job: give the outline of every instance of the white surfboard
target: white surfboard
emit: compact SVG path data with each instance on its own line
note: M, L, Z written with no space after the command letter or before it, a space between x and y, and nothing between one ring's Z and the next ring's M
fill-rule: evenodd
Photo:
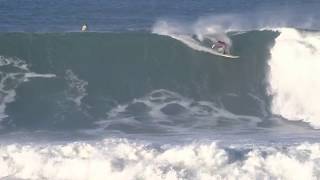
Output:
M235 56L230 54L223 54L215 51L211 52L215 55L221 56L224 57L231 58L236 59L234 58L239 58L239 56Z

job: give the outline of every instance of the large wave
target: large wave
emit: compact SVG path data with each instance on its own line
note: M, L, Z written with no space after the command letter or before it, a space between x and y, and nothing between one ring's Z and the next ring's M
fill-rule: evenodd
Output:
M242 32L229 32L225 34L218 33L219 37L225 37L232 43L233 53L241 57L231 62L222 57L207 53L185 40L193 36L218 38L214 32L195 30L194 34L175 31L179 38L171 38L173 34L123 33L0 33L0 51L2 62L8 62L1 65L2 73L1 79L2 99L1 110L3 127L34 128L81 128L98 127L129 132L137 132L141 130L159 132L180 128L212 128L218 126L232 126L236 124L260 126L267 127L273 114L278 114L289 120L302 120L308 122L314 127L318 128L317 90L319 82L316 77L318 52L318 32L309 32L294 29L258 30ZM156 30L164 30L170 26L162 26Z
M232 43L233 53L241 57L231 61L198 48L207 44L192 45L194 34L198 40L219 37L203 31L190 33L178 31L154 32L159 34L136 33L0 33L0 119L2 135L0 149L0 179L103 179L107 178L132 179L316 179L319 175L319 154L318 131L307 127L302 123L290 122L299 120L308 123L314 128L319 128L318 92L320 83L317 76L319 53L319 32L301 30L290 28L273 30L256 30L240 32L228 32L224 34ZM169 26L158 25L159 30L166 30ZM307 138L309 143L303 143Z

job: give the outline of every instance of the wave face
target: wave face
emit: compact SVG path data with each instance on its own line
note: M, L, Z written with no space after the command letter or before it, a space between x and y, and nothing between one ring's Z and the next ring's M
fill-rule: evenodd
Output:
M232 53L241 57L237 59L228 59L214 55L208 51L198 48L200 44L194 45L193 35L159 31L154 32L161 34L131 33L0 33L1 100L0 109L1 126L5 129L17 128L38 129L65 129L102 128L126 132L164 132L192 128L209 129L222 126L231 127L235 126L252 127L270 126L273 115L279 115L288 120L301 120L307 122L314 128L319 128L319 113L317 93L320 88L316 73L318 69L317 61L319 57L319 33L286 28L275 31L266 30L228 33L229 40L232 44ZM203 38L208 34L201 33L196 35ZM203 43L200 47L208 48Z
M99 126L100 121L111 121L117 111L117 118L134 118L130 123L120 124L120 121L107 124L113 128L118 129L126 128L134 129L135 123L144 124L146 130L149 122L144 119L153 119L171 120L162 124L173 126L180 124L185 125L181 119L192 119L203 118L212 119L217 122L226 118L218 118L216 111L228 113L231 115L265 117L268 112L268 98L266 88L265 74L269 57L269 49L278 33L270 31L252 31L247 33L231 35L235 55L242 57L233 61L194 49L170 37L153 34L135 33L35 33L0 33L0 52L2 61L9 61L1 66L2 72L1 90L5 99L2 103L2 127L35 128L85 128ZM152 122L150 126L161 127ZM16 76L15 71L24 71Z

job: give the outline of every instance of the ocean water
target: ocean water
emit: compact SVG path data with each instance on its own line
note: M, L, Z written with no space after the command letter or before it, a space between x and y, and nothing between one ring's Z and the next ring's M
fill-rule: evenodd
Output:
M320 4L317 0L267 1L250 0L180 1L141 0L137 1L33 0L0 0L0 179L15 179L94 180L107 179L142 180L157 179L161 180L252 179L320 179L320 34L319 11ZM230 46L232 54L240 57L233 59L217 56L210 46L215 40L222 40ZM90 32L79 32L83 22L88 24Z

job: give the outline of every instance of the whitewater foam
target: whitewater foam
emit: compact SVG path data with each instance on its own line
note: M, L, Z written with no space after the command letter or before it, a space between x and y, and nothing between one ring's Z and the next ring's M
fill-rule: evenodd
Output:
M270 50L271 56L269 63L269 94L272 95L272 112L290 120L301 120L310 123L311 127L320 128L320 98L319 94L320 90L320 80L319 76L320 68L320 34L316 32L307 32L289 28L284 28L280 30L281 34L276 38L274 47Z
M130 127L134 129L139 129L140 133L145 132L149 132L151 128L155 128L154 133L158 130L180 132L188 131L191 129L209 129L221 126L235 126L246 128L257 127L257 123L261 122L260 118L252 116L241 115L233 114L224 108L213 102L205 101L197 101L183 96L177 93L163 89L155 90L143 97L134 99L132 102L125 104L119 104L108 112L108 117L107 119L96 122L100 128L106 128L109 130L121 130L125 132L129 131Z
M0 146L0 167L1 171L0 178L45 179L71 179L75 180L88 179L170 179L258 179L317 179L320 174L319 168L320 146L318 143L313 144L303 143L298 145L280 146L257 146L235 145L224 147L215 142L196 142L178 145L168 144L160 146L146 142L139 142L126 139L113 138L110 138L99 141L91 142L85 142L81 141L69 143L43 144L8 144Z
M52 78L56 76L53 74L40 74L33 72L31 72L26 62L20 59L16 58L12 58L8 57L0 56L0 68L4 69L4 70L0 72L1 77L0 86L0 121L7 117L8 117L5 113L6 105L9 103L13 102L15 99L16 93L16 89L21 83L29 81L32 78ZM9 71L5 69L7 69L12 69Z
M69 87L67 93L68 95L66 96L78 106L80 106L82 100L86 95L87 97L86 86L88 86L88 82L81 79L70 69L67 69L65 73L65 78L68 83Z

